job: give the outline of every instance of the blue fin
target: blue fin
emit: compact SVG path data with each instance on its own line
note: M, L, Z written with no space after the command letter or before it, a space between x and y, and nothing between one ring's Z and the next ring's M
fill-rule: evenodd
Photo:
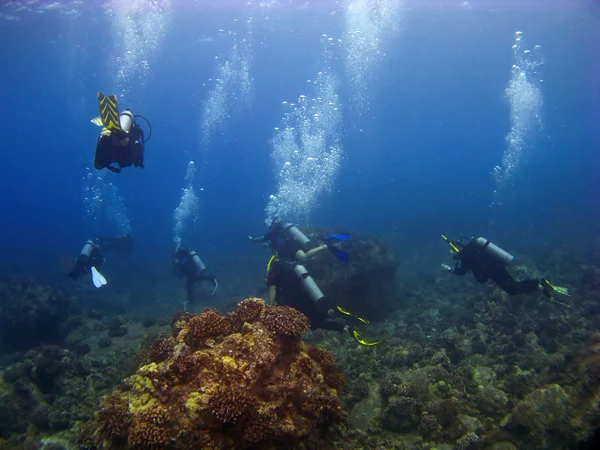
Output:
M349 260L349 254L341 250L334 247L328 247L329 249L338 260L343 263L347 263Z
M329 236L323 238L324 241L334 240L343 241L348 241L350 240L350 236L345 234L333 234Z

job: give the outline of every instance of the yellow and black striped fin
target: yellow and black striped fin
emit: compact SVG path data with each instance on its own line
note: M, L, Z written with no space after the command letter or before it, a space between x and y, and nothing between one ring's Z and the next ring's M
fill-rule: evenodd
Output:
M99 92L98 91L97 96L101 122L106 129L110 131L121 131L118 107L116 95L106 96Z
M350 312L345 310L341 307L340 306L336 306L339 312L345 315L351 316L354 315Z
M351 313L351 312L346 310L339 306L336 306L337 310L341 313L345 315L354 317L356 319L365 324L369 324L371 322L370 321L355 314Z
M356 330L353 330L353 336L356 341L360 344L366 346L374 346L382 343L386 341L384 341L368 342L364 340Z

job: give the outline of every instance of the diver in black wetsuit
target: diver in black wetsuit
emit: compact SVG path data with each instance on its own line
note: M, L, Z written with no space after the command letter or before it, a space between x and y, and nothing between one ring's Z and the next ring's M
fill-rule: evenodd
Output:
M218 283L215 277L208 270L198 255L195 251L181 247L174 251L172 260L173 266L173 273L180 278L186 277L187 302L183 304L185 308L193 301L193 286L195 282L205 280L214 284L214 288L211 295L214 295L218 287Z
M107 281L99 271L103 266L105 259L102 252L110 252L121 255L128 255L133 251L134 245L133 237L128 233L113 238L103 237L88 240L83 246L73 268L67 273L71 278L76 279L87 273L91 273L94 286L98 288L105 285Z
M84 245L77 258L74 267L66 274L73 279L77 279L89 272L94 268L98 270L102 268L104 262L104 258L100 250L98 243L88 239Z
M108 169L114 173L120 173L122 168L131 166L144 168L144 134L140 126L133 122L127 134L119 135L115 133L114 135L101 135L97 142L94 160L94 167L99 170L104 168ZM111 166L112 163L116 163L118 167ZM122 114L126 115L127 111Z
M506 266L511 263L514 257L485 238L470 238L466 244L461 240L452 241L442 236L450 246L456 262L454 269L445 264L441 265L442 269L460 276L466 275L470 270L479 284L483 284L490 279L509 295L515 295L542 291L549 300L553 301L553 293L568 295L567 289L558 286L554 286L544 278L516 281L508 271Z
M122 168L132 166L144 168L144 145L150 138L152 131L150 124L144 116L134 114L129 109L119 112L116 95L107 96L98 91L97 96L100 115L91 122L103 128L97 142L94 159L94 167L99 170L106 168L114 173L120 173ZM136 117L145 120L149 128L149 133L147 137L136 121ZM112 166L115 162L119 167Z
M273 256L273 260L269 263L266 281L269 288L269 293L268 304L292 307L300 311L309 318L311 329L322 328L337 331L344 331L344 324L330 320L330 315L328 311L324 311L319 308L318 302L323 303L324 296L317 286L312 282L317 290L319 299L315 301L313 295L309 294L303 286L304 279L298 276L295 271L297 266L293 263L287 263ZM313 279L306 271L307 278Z
M324 295L306 268L303 264L323 250L329 250L342 262L348 262L348 255L343 251L332 245L333 241L349 241L349 235L332 235L323 239L326 243L318 245L312 241L294 225L290 223L285 224L276 218L271 224L267 233L259 237L248 237L253 242L260 242L271 248L273 255L267 267L267 273L266 282L269 287L268 304L272 305L277 304L293 307L306 315L310 319L312 329L320 328L340 331L344 330L344 325L337 322L329 321L329 312L324 309Z

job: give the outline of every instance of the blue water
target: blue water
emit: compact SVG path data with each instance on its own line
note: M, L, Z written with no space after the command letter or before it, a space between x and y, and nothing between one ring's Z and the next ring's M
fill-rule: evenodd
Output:
M383 238L402 257L403 246L438 241L439 234L478 233L500 241L540 243L555 237L579 235L585 240L598 225L600 64L597 47L600 42L600 19L592 2L531 2L485 2L472 8L460 7L460 2L427 2L427 8L411 1L395 37L386 43L385 56L370 84L370 112L360 116L347 107L349 95L341 53L331 66L341 83L343 161L333 189L320 197L306 224L335 227ZM249 271L261 285L262 263L267 254L247 243L247 236L264 232L264 207L277 186L269 142L283 117L281 102L295 100L322 66L321 33L340 38L344 27L341 6L332 2L314 2L306 8L298 1L269 8L224 1L226 7L173 0L169 27L159 48L151 53L149 73L133 83L125 105L152 121L153 135L145 150L145 170L127 168L119 175L108 174L125 203L137 249L129 263L130 275L117 277L110 287L131 278L170 280L170 255L173 245L173 212L179 202L188 160L195 160L199 168L195 181L200 202L198 226L186 235L185 242L199 251L206 263L222 272L221 283L237 272ZM74 257L85 240L95 233L113 234L110 225L95 223L86 215L83 198L85 172L92 164L98 129L89 121L97 115L96 92L117 93L114 58L115 29L104 5L67 5L63 8L44 8L49 2L20 11L14 4L0 7L0 65L1 195L0 272L19 272L67 284L60 260ZM543 47L543 128L500 204L492 208L494 182L491 171L501 160L510 123L510 106L503 96L510 77L514 33L520 29L531 43ZM202 111L218 62L227 57L233 40L218 31L235 29L234 18L243 20L253 19L252 54L253 102L230 116L203 151L199 147Z

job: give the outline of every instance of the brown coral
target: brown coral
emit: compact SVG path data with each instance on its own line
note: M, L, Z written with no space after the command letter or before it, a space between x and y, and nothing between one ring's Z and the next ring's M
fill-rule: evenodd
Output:
M123 399L116 392L104 399L97 416L98 426L98 434L102 439L109 440L118 440L128 435L131 418L127 405Z
M179 333L178 340L184 342L189 346L193 348L202 346L205 342L205 338L229 334L231 331L231 327L228 321L213 310L206 310L200 314L191 318L183 329Z
M171 339L163 338L159 338L154 341L150 347L148 356L150 360L156 363L159 363L169 358L173 353L175 342Z
M124 383L127 388L115 392L104 403L98 415L98 431L103 431L101 445L116 449L127 445L131 448L206 448L223 449L268 448L307 441L317 441L330 425L340 421L345 415L336 392L344 381L328 351L304 345L298 336L310 325L307 318L291 308L265 306L261 300L248 299L225 318L210 310L197 316L180 318L174 322L174 328L178 328L177 344L168 338L154 344L158 358L141 368ZM157 363L165 354L163 347L169 349L163 362ZM121 418L115 425L111 412Z
M128 443L132 448L147 449L156 449L165 448L171 440L171 430L169 414L168 410L160 405L154 405L142 413L131 428L128 437Z
M238 304L237 308L232 312L225 315L225 318L230 322L232 330L235 332L241 332L243 327L244 323L249 323L251 324L259 320L265 304L263 300L259 298L248 298Z
M275 307L271 306L266 306L262 312L260 321L268 330L279 336L299 336L310 327L310 323L307 317L299 311L293 308L285 306L279 306Z
M228 424L232 424L237 423L242 417L248 417L248 412L255 407L255 398L243 389L223 389L211 396L208 404L208 408L213 416L221 423Z

